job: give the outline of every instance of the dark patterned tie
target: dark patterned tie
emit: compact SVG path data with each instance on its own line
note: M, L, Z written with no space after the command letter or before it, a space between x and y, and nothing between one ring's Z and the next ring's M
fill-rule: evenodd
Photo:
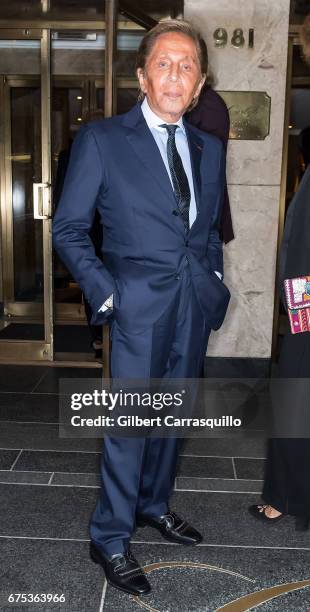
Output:
M159 127L165 127L168 133L167 150L167 157L175 194L177 199L179 209L186 231L189 231L189 212L191 196L190 189L186 173L185 172L182 161L176 146L175 139L175 134L176 130L179 126L175 125L163 124Z

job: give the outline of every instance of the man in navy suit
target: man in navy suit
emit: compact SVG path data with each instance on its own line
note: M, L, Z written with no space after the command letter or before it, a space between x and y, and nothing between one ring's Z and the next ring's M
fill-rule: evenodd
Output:
M111 378L131 379L197 378L200 373L210 331L219 328L224 318L230 294L221 279L223 272L222 244L218 233L225 180L225 154L220 140L189 125L181 118L186 110L197 100L207 72L207 50L204 41L190 23L171 20L160 23L145 35L138 52L137 71L143 101L124 115L83 125L74 141L62 195L54 221L53 237L56 249L80 285L92 307L94 324L101 324L108 317L112 329ZM151 525L168 541L195 545L203 540L200 533L169 509L169 497L173 488L180 440L173 438L121 437L105 436L102 460L102 490L90 522L91 558L103 566L109 584L134 595L148 593L150 585L129 548L129 542L136 525ZM103 262L96 256L89 234L96 207L101 215L103 227Z

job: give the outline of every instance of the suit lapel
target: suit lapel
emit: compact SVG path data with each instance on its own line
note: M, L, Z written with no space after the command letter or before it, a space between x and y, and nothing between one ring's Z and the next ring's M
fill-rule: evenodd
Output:
M130 120L128 123L129 112L127 115L127 120L125 123L129 128L127 134L127 139L140 161L156 181L160 188L170 200L172 208L176 208L176 200L166 168L157 145L140 110L140 116L137 117L138 120L134 122L134 125L130 125Z
M201 191L201 173L200 168L201 164L201 160L204 143L192 130L190 125L185 120L184 123L186 130L190 153L192 173L195 195L197 210L198 212L200 207Z
M123 123L127 128L127 139L141 163L149 172L157 182L158 185L165 194L170 199L172 208L176 208L176 200L166 168L157 145L148 127L141 110L140 104L136 104L128 113L124 115ZM192 172L197 211L199 211L201 194L201 175L200 171L201 159L204 143L186 120L184 122L189 146Z

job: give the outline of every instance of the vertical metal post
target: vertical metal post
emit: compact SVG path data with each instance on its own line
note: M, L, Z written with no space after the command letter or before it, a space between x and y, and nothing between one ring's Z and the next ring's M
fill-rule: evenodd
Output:
M5 204L6 200L5 187L5 135L4 122L5 114L3 110L4 108L4 98L5 76L1 76L0 81L0 107L2 110L0 117L0 221L1 225L0 248L0 260L1 258L0 273L1 277L0 282L0 301L4 303L4 268L3 263L4 246L6 242L6 234L5 230L6 226L6 208Z
M105 106L104 110L106 118L112 116L113 112L113 106L115 95L115 80L113 72L113 66L116 53L117 43L117 26L118 4L118 0L106 0L105 3L105 76Z
M105 85L104 108L105 117L109 117L113 115L114 105L116 90L115 84L116 80L113 69L117 46L117 27L118 5L118 0L105 0ZM109 378L110 374L110 349L109 326L104 324L103 329L103 378Z
M41 9L43 13L47 13L50 9L50 0L41 0Z
M51 213L51 32L47 28L42 31L41 54L41 131L42 153L42 183L47 184L47 206L45 212L47 218L42 220L43 226L43 256L44 278L44 317L45 339L46 343L50 345L50 349L48 358L53 361L53 272L51 224L52 226Z
M0 117L0 149L1 201L2 251L3 296L4 305L14 301L14 267L13 244L13 221L12 198L12 175L11 152L11 120L10 91L6 76L1 78L0 95L0 103L2 111Z

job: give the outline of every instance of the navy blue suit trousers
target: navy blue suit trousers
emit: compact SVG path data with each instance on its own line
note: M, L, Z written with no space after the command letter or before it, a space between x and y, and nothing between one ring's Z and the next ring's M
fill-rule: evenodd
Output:
M178 457L182 442L182 438L129 437L117 437L105 436L101 463L102 485L101 492L90 522L90 536L97 546L107 556L126 550L135 527L135 516L137 512L156 517L168 511L168 501L174 485ZM133 328L130 332L124 329L114 320L111 326L112 351L111 356L111 373L114 378L132 378L136 379L155 378L196 378L200 375L210 331L196 297L189 269L186 265L179 279L174 280L178 286L175 297L158 320L151 326L142 331Z

